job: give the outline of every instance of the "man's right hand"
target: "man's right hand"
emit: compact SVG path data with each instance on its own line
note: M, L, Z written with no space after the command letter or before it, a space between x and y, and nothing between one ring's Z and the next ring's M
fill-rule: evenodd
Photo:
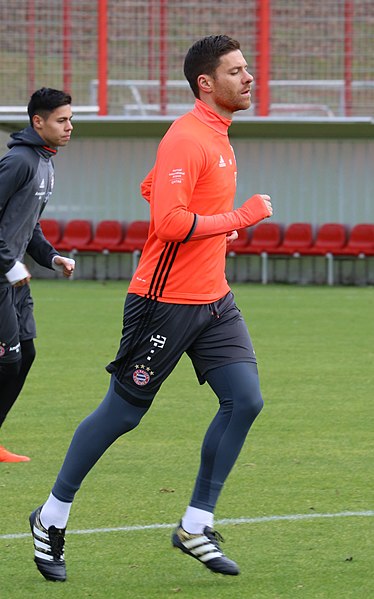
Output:
M5 275L8 281L12 286L16 287L20 287L29 283L31 276L26 266L20 261L16 261L14 265Z
M30 275L25 278L13 284L14 287L21 287L29 283L31 279L31 275Z

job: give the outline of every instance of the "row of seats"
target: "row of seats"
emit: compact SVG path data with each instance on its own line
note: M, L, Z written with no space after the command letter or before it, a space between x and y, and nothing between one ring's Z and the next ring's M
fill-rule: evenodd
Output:
M284 230L280 224L269 222L259 224L252 232L248 229L239 230L239 237L229 248L229 252L237 254L244 254L249 253L260 254L264 252L271 255L291 255L295 254L306 255L326 255L330 253L334 255L348 255L352 256L367 255L374 255L374 224L357 224L350 230L346 225L335 223L329 223L321 225L315 235L312 225L308 223L292 223Z
M233 256L240 255L261 255L261 280L265 285L268 281L268 263L270 259L283 258L295 258L299 259L306 256L315 257L321 256L326 258L326 282L330 285L334 285L334 260L364 258L368 256L374 256L374 224L363 223L354 225L351 229L346 225L338 223L326 223L319 226L316 231L310 223L293 223L284 228L279 223L265 222L252 229L246 229L239 231L239 237L229 248L229 255Z
M265 285L268 281L268 263L271 258L295 258L299 259L306 256L315 257L321 256L326 258L326 282L330 285L334 285L334 260L364 258L368 256L374 256L374 224L363 223L354 225L351 229L346 225L338 223L325 223L318 227L316 231L310 223L293 223L284 228L279 223L265 222L250 230L239 231L239 237L229 248L229 255L251 255L256 254L261 256L261 280Z
M141 220L135 221L129 224L114 220L105 220L98 223L94 229L91 220L79 219L68 221L64 227L58 220L52 219L42 219L40 222L44 235L53 246L60 252L69 252L73 253L84 252L128 252L141 251L147 238L149 226L149 222Z
M335 223L329 223L320 225L315 236L312 225L308 223L293 223L284 229L282 225L272 222L264 222L255 227L239 230L238 239L228 247L228 251L235 254L260 253L291 255L297 253L305 255L325 255L329 253L336 255L348 255L357 256L361 254L374 255L374 224L357 224L350 230L346 225ZM45 219L40 221L44 235L59 251L94 252L111 251L122 252L129 252L142 249L147 238L149 226L149 221L138 220L128 224L115 220L106 220L99 222L94 230L90 220L71 220L63 227L59 221L54 219Z
M272 258L299 258L303 256L325 256L327 261L327 283L334 284L334 273L333 260L341 258L363 258L374 255L374 224L363 223L355 225L351 228L341 223L327 223L315 228L309 223L292 223L285 227L278 223L267 221L238 232L238 239L228 246L228 257L235 257L241 255L259 255L261 260L261 279L264 284L268 282L268 261ZM64 226L57 219L45 219L40 221L45 236L58 251L72 253L102 253L106 255L125 252L133 254L133 266L135 267L148 235L149 221L141 220L125 223L115 220L103 220L94 227L90 220L79 219L68 221Z

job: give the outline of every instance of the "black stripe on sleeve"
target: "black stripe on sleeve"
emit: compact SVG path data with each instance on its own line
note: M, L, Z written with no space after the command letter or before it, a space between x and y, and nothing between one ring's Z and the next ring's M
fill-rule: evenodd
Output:
M193 234L197 225L198 219L198 218L197 214L194 214L194 220L191 228L187 236L186 237L182 242L182 243L186 243L189 241Z

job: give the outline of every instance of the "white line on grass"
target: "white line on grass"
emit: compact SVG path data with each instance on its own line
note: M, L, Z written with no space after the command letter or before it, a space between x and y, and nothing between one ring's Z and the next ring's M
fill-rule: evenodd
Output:
M285 515L280 515L266 516L254 518L221 519L216 521L217 525L229 525L252 524L277 521L291 521L306 520L318 518L364 517L374 517L374 510L357 512L349 511L334 513L320 513ZM119 527L76 530L67 531L67 534L74 534L78 535L103 533L139 531L161 529L172 529L178 524L166 524L156 523L148 525L136 525ZM29 537L31 533L18 533L14 534L6 534L0 535L0 540L7 539L19 539Z

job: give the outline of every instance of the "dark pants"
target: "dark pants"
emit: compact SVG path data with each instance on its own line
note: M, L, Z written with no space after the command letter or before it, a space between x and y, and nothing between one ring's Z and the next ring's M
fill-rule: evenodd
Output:
M0 428L19 395L22 389L29 371L35 358L35 349L33 339L25 341L21 341L21 359L15 362L0 364Z
M125 303L122 337L116 359L106 368L112 375L109 390L99 407L78 426L52 492L60 501L71 502L86 475L109 446L120 436L136 427L149 408L160 387L175 367L183 353L187 353L192 361L200 383L207 381L219 399L219 408L204 438L201 454L201 463L190 505L213 512L223 485L237 458L250 428L263 405L259 384L256 360L248 330L230 293L213 304L189 305L167 304L130 294Z

